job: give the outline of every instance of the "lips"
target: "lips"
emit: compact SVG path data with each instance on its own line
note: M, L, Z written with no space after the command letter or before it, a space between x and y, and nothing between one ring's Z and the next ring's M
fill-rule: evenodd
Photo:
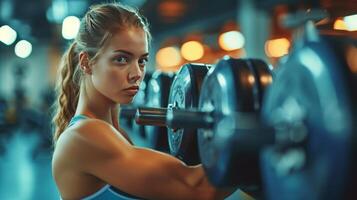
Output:
M140 88L137 86L134 86L130 87L123 90L138 90Z
M134 86L124 89L125 93L129 95L129 96L133 96L138 92L139 88L138 86Z

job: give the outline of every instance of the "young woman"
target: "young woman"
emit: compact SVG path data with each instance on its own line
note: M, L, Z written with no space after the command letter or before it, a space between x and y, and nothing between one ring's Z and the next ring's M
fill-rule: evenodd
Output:
M126 133L118 126L118 110L120 104L126 104L132 101L145 74L145 66L148 59L148 52L150 37L148 26L143 18L133 9L120 4L113 3L93 6L83 17L78 35L65 54L61 66L61 73L57 87L58 93L57 112L54 118L56 128L54 136L55 147L52 164L53 176L63 200L78 199L103 199L107 200L116 199L176 199L180 200L199 199L222 199L231 192L219 191L209 184L201 166L187 166L179 160L171 156L149 149L135 147Z

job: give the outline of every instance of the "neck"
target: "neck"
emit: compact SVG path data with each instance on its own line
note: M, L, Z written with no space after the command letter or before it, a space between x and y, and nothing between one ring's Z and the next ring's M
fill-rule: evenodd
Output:
M118 106L115 102L111 101L107 98L94 89L87 89L86 84L82 84L80 91L80 94L76 111L75 115L82 114L87 116L91 118L94 118L99 119L105 121L110 124L116 126Z

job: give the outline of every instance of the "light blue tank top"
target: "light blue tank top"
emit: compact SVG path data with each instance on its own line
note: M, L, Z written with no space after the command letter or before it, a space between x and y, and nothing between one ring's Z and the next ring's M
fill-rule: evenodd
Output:
M138 200L143 198L136 197L134 196L119 190L120 189L115 188L112 186L108 184L107 184L96 192L84 198L81 199L84 200ZM88 119L89 118L83 115L77 115L73 117L69 123L68 127L69 127L73 125L77 122L84 119Z

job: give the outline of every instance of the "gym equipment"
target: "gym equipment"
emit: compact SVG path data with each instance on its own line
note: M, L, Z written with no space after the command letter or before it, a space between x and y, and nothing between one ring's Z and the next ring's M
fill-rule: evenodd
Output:
M181 68L178 74L180 75L174 81L171 88L169 98L169 102L168 109L190 109L198 107L198 102L203 80L211 66L206 64L188 64ZM190 165L198 164L201 162L198 154L197 137L197 129L190 127L181 128L176 126L175 129L168 128L168 134L170 149L171 154L177 157L182 160L186 163Z
M185 130L190 129L198 129L198 143L200 158L211 182L218 186L238 186L244 190L249 191L255 191L260 189L261 181L259 162L259 153L264 145L273 143L272 131L262 123L260 121L260 113L265 89L273 80L271 69L264 61L257 59L237 59L226 57L209 70L203 81L200 91L198 108L194 109L181 108L171 104L168 109L148 109L138 110L139 120L151 120L151 123L158 125L164 125L174 130L181 128ZM175 93L174 83L169 94L178 94L175 96L185 96L179 91ZM185 138L181 137L176 144L185 143ZM186 85L179 81L180 85ZM171 140L170 144L175 144ZM191 151L185 153L195 153Z
M147 95L146 102L145 106L152 107L167 107L171 83L175 75L174 73L166 73L159 71L155 71L152 76L147 86ZM165 152L169 152L169 148L167 136L167 130L165 127L149 126L144 126L145 130L146 139L148 142L150 148Z
M211 65L203 64L198 64L189 64L183 65L180 69L172 83L169 96L168 107L180 108L185 109L196 107L198 106L198 98L201 85L204 77ZM197 144L196 130L188 127L185 129L176 128L176 130L168 129L168 133L170 149L170 153L175 156L184 161L186 164L193 165L200 163ZM136 122L139 124L159 126L166 127L166 116L167 108L139 108L136 117ZM186 138L183 143L182 138Z
M170 109L167 113L167 123L169 127L173 128L182 126L187 127L198 128L198 143L200 156L202 163L211 182L217 186L239 186L242 190L249 191L255 191L260 189L261 180L259 164L259 153L263 146L273 142L271 131L260 122L260 112L262 105L262 99L266 88L272 81L272 76L270 67L263 61L258 59L236 59L225 57L216 64L208 73L203 82L199 99L199 105L197 111L191 110Z
M355 92L357 75L353 67L356 63L349 63L348 51L356 50L356 41L343 36L331 36L320 34L310 19L315 14L311 11L305 14L300 23L299 37L295 38L293 48L285 60L278 68L276 72L276 77L266 96L263 111L264 121L274 129L275 139L274 145L267 147L262 153L262 170L267 199L285 199L289 200L296 199L356 199L357 194L354 188L357 180L356 167L356 115L357 97ZM296 19L300 17L292 17Z

